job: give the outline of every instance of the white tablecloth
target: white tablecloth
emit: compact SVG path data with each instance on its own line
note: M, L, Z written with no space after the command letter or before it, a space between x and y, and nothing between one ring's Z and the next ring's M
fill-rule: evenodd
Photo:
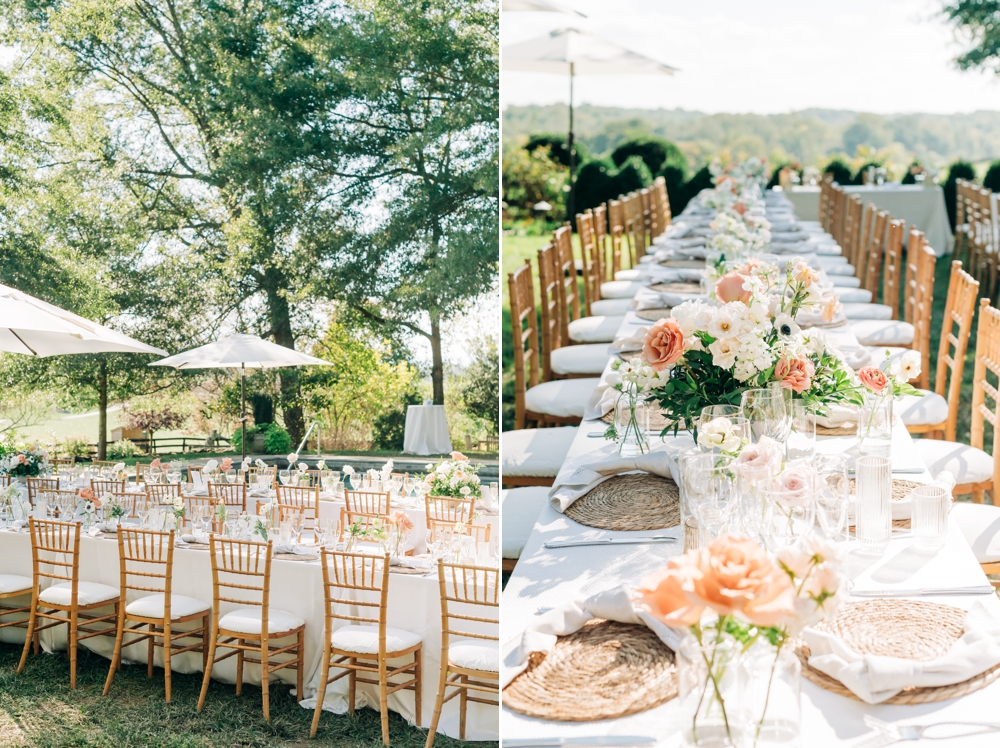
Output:
M445 454L452 452L452 447L446 417L444 405L410 405L407 410L404 437L404 452L420 455Z
M440 663L441 617L437 571L427 576L391 574L389 589L388 625L419 634L423 639L423 700L421 726L428 726L433 714ZM317 562L273 560L270 605L296 614L306 620L304 687L306 700L315 698L320 673L324 622L324 603L321 568ZM211 562L207 551L177 548L174 553L173 594L197 598L210 604L212 600ZM114 540L85 537L81 541L81 579L119 588L118 543ZM29 534L0 531L0 574L32 575ZM496 707L469 703L466 737L471 740L498 740L498 717ZM324 707L339 714L347 711L347 678L328 686ZM401 714L411 724L415 723L413 692L401 691L389 696L389 708ZM453 737L458 737L458 698L446 704L437 731ZM172 657L173 670L186 673L201 672L201 653L187 653ZM66 648L65 626L43 631L40 638L47 652ZM358 684L358 707L366 705L379 709L377 686ZM230 683L235 682L235 657L214 665L213 678ZM113 649L113 638L95 637L81 644L110 659ZM0 641L23 643L25 630L10 627L0 630ZM146 663L146 648L144 644L123 651L123 660ZM260 667L246 663L243 682L260 684ZM281 682L295 684L295 674L291 669L276 673ZM156 649L156 664L162 666L162 650ZM223 614L236 606L222 605Z
M864 203L873 202L878 208L888 211L893 218L906 220L908 230L911 225L916 225L925 235L930 246L939 257L952 252L953 238L945 205L943 189L938 185L927 187L920 185L907 185L888 183L881 186L844 186L846 192L859 195ZM819 187L801 186L794 187L788 196L793 204L797 217L802 220L818 220Z

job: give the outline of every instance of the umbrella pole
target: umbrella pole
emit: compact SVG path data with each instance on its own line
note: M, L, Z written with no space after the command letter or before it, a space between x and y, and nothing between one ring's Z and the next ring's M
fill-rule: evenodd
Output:
M245 383L245 363L241 363L241 418L242 440L242 460L245 462L247 456L246 433L246 406Z
M569 190L567 202L567 219L572 227L574 225L575 207L575 154L573 124L573 91L575 67L575 63L570 62L570 80L569 112L569 128L567 146L569 153Z

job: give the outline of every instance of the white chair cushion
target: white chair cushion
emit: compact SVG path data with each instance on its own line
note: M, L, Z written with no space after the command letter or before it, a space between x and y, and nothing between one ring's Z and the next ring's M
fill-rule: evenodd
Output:
M558 348L551 352L550 361L553 372L560 375L577 374L586 374L599 377L603 372L609 360L608 346L604 342L595 344L571 345Z
M842 251L840 247L834 243L829 244L822 244L817 247L816 254L820 256L840 256Z
M10 594L23 591L29 593L32 588L32 578L18 575L8 575L0 574L0 594Z
M157 618L162 619L164 615L165 594L154 594L136 600L126 606L126 614L146 618ZM171 620L181 618L210 610L211 605L194 598L172 594L171 599Z
M78 585L78 595L77 599L78 605L87 606L106 601L111 601L119 597L120 590L103 584L80 581ZM71 606L71 583L66 582L53 585L42 591L39 595L39 602L63 606Z
M892 316L892 308L888 305L872 303L842 303L843 311L848 320L891 320Z
M510 488L501 492L502 557L506 559L518 559L522 551L540 513L548 501L549 487L533 487Z
M502 476L539 477L555 477L562 465L578 430L577 426L567 426L554 428L536 429L523 429L503 432L500 437L502 466L501 470Z
M632 269L615 271L614 277L616 281L634 281L639 279L642 273L642 271L638 268L634 268Z
M950 519L957 524L979 563L989 563L1000 562L1000 507L984 504L977 504L962 501L953 503L950 514Z
M829 279L836 288L859 288L861 283L860 279L855 276L851 276L829 275Z
M569 336L571 340L581 343L610 343L614 338L624 320L624 315L614 316L599 315L580 318L569 323Z
M577 418L582 419L587 402L600 381L599 377L549 381L528 389L525 394L525 405L527 410L556 417Z
M865 319L850 323L850 327L861 345L868 346L907 346L913 342L915 332L912 324L899 320L880 320Z
M846 288L842 286L837 286L834 290L841 303L872 303L872 292L861 288Z
M262 634L261 608L240 608L223 615L218 622L220 629L249 634ZM268 633L289 631L305 625L305 621L293 613L279 609L270 608L268 612Z
M615 298L626 298L631 299L645 286L635 281L618 280L601 283L601 297L606 299Z
M894 412L898 414L904 424L910 426L935 425L946 421L949 414L948 402L945 398L930 390L920 390L925 396L906 395L893 405Z
M608 315L612 316L619 315L623 315L628 312L633 299L629 298L623 298L619 299L601 299L591 303L591 313L594 315Z
M914 448L933 477L945 471L951 472L959 485L977 483L993 479L993 458L983 451L965 444L940 440L919 438L913 440Z
M855 270L854 266L848 263L844 262L842 263L832 264L823 266L823 270L831 277L831 280L837 279L841 276L854 276Z
M894 363L898 363L899 359L905 354L911 352L913 348L894 346L869 346L868 348L873 358L873 364L881 366L885 358L885 355L888 350L891 359Z
M826 255L828 256L819 257L818 261L821 267L825 269L831 267L847 264L847 258L841 255Z
M345 651L367 654L378 654L378 625L346 625L334 631L331 637L331 643L333 647ZM386 652L396 652L408 649L422 642L422 638L417 634L396 628L386 627Z
M499 648L496 642L469 640L462 640L449 645L448 658L449 662L459 667L476 670L499 673Z

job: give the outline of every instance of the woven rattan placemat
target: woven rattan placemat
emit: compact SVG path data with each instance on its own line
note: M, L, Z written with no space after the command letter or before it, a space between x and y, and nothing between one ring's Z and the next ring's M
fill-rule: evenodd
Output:
M891 499L895 501L900 501L906 499L915 488L926 484L906 480L896 479L892 479ZM856 495L856 480L852 477L849 481L849 492Z
M661 319L669 317L671 308L667 307L662 308L656 308L636 311L635 314L641 319L648 321L656 322Z
M816 424L816 435L841 436L852 436L857 434L857 423L850 423L836 427L827 427Z
M542 719L577 722L616 718L650 709L676 696L678 685L673 653L645 626L598 620L588 623L579 631L558 639L553 650L546 655L535 654L525 671L513 679L503 692L503 705L517 712Z
M612 531L637 531L661 529L680 525L679 498L679 489L673 481L653 474L641 473L614 476L595 487L589 493L573 502L564 512L567 517L585 526Z
M654 291L669 293L676 293L699 294L704 293L700 283L682 282L665 282L650 285L649 288Z
M965 610L926 601L896 600L869 600L845 604L831 620L818 624L817 628L834 633L860 654L870 654L922 661L930 660L945 654L964 633ZM909 687L882 704L913 704L940 701L965 695L985 687L1000 675L999 665L961 683L935 687ZM795 650L801 661L803 676L827 690L852 698L858 698L842 683L808 666L809 646L799 641Z

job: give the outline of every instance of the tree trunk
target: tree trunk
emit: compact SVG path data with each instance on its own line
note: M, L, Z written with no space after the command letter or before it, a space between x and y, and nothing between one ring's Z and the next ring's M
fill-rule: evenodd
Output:
M107 460L107 419L108 389L107 366L106 360L102 357L99 363L98 394L99 398L99 430L97 446L97 459L102 460Z
M440 318L436 311L431 311L430 315L431 325L431 335L430 339L432 355L432 368L431 372L434 404L444 405L444 372L441 341Z
M285 294L286 288L285 280L278 269L270 267L264 271L264 288L266 295L269 320L275 343L294 350L295 346L290 317L290 308ZM298 370L294 367L280 369L281 395L284 425L295 447L302 439L305 430L301 403Z

